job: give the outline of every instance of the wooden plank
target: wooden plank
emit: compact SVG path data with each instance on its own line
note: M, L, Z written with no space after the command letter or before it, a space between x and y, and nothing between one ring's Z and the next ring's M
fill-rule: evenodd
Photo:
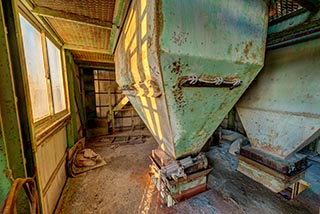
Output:
M63 47L64 49L80 51L89 52L99 53L103 54L107 54L112 55L112 54L109 50L96 48L92 47L88 47L80 45L72 44L64 44Z
M42 190L45 196L46 191L50 188L51 182L55 179L56 171L61 167L61 163L65 157L67 146L67 133L65 127L60 127L60 130L55 133L54 135L47 139L45 144L41 144L37 149L37 155L39 162L38 170L39 172L42 185Z
M129 101L130 100L126 97L128 96L124 96L120 101L113 109L114 112L120 111Z
M86 61L76 60L77 63L79 67L84 68L93 69L108 70L113 69L114 71L114 62L110 63L94 62L90 62Z

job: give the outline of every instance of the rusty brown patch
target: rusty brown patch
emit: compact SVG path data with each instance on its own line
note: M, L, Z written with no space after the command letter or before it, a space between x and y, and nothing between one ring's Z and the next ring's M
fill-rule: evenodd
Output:
M252 53L252 57L255 61L257 59L257 55L254 53Z
M179 86L179 84L175 84L174 86L173 84L172 91L173 95L178 108L181 109L182 109L186 106L186 102L183 92L182 87Z
M278 151L282 151L282 147L279 145L274 145L270 143L264 142L262 142L256 141L256 145L254 145L258 148L259 148L264 151L272 153L278 153Z
M186 64L185 64L181 62L181 58L179 58L179 59L173 62L171 62L173 63L169 65L169 69L171 70L171 73L176 73L174 74L180 75L183 71L184 70L190 65Z
M244 50L244 54L247 59L249 59L249 55L248 57L249 52L253 45L252 41L250 41L246 43Z

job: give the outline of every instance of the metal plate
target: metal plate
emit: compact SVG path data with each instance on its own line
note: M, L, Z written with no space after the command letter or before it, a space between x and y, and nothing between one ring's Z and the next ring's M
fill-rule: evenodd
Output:
M131 102L163 150L175 159L192 153L199 152L213 132L249 85L263 66L267 24L267 13L268 9L265 1L247 0L235 1L209 1L175 0L149 1L143 0L133 2L115 54L117 82L122 89L133 88L138 92L133 96L128 96ZM177 90L176 86L180 77L187 75L232 77L242 79L242 85L231 90L227 88L199 87L188 87ZM161 96L157 97L152 96L156 90L162 91Z
M238 103L236 107L250 142L252 146L274 156L285 158L303 147L320 135L320 83L319 85L320 68L320 39L307 42L267 52L266 66L255 81L246 92L242 99Z

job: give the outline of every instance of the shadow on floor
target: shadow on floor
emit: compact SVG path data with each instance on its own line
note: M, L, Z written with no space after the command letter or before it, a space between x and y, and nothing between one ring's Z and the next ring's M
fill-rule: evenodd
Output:
M151 214L155 213L159 214L178 213L202 213L206 214L215 213L272 213L276 214L283 213L318 213L320 205L320 190L310 188L306 190L296 199L292 201L288 201L280 196L275 194L258 183L248 178L242 174L236 171L237 161L236 157L228 153L228 144L211 147L207 154L209 161L213 166L213 170L209 176L209 183L211 189L190 199L169 208L162 204L158 193L148 174L150 161L148 157L152 150L158 146L152 137L145 138L145 143L131 144L122 144L118 146L112 146L102 137L88 140L87 146L93 149L103 157L107 163L106 166L90 171L81 177L69 178L55 213L70 214L113 214L140 213ZM319 163L314 165L311 171L313 173L318 173L317 180L320 184L318 171L320 167ZM120 135L126 135L129 133L123 133ZM307 174L306 178L311 175Z

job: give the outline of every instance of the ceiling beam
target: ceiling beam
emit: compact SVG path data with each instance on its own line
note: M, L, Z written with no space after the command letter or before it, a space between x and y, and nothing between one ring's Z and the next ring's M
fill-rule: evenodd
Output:
M106 55L105 57L99 57L95 56L85 55L72 54L75 61L81 62L85 62L100 63L109 63L114 64L114 59L113 57L109 55L110 56Z
M79 59L76 59L75 57L74 61L79 65L82 65L84 68L84 66L89 67L103 67L114 68L114 62L103 62L91 61L87 61Z
M114 61L110 59L89 59L82 57L74 57L74 61L75 61L80 64L86 64L84 63L93 64L114 64Z
M72 13L69 13L64 11L51 9L46 7L36 6L32 11L33 13L41 16L59 19L73 22L77 23L96 27L103 28L111 30L113 25L112 22L99 20L100 19L96 19Z
M114 63L109 62L109 63L100 62L84 61L79 60L75 60L75 63L80 67L93 68L100 69L98 68L103 69L114 70L115 68Z
M301 6L313 13L315 13L319 11L320 3L318 0L293 0Z
M63 47L64 49L78 51L90 52L103 54L107 54L112 55L112 54L109 50L105 49L101 49L92 47L87 47L79 45L69 44L64 44Z

